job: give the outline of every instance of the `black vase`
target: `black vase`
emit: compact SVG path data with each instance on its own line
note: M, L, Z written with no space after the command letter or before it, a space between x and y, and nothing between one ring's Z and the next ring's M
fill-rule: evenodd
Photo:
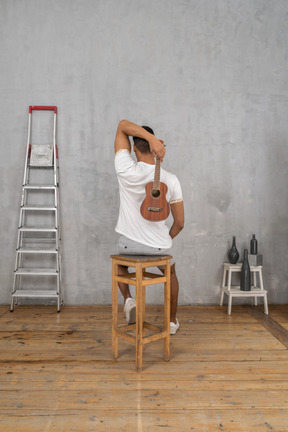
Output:
M250 242L250 254L253 255L257 255L258 249L257 240L255 236L255 233L254 235L253 233L252 238Z
M241 270L240 281L240 289L243 291L251 291L251 275L249 263L248 258L248 249L245 249L244 252L244 258Z
M236 264L239 258L239 253L236 247L236 238L234 235L233 238L232 246L228 254L228 257L230 264Z

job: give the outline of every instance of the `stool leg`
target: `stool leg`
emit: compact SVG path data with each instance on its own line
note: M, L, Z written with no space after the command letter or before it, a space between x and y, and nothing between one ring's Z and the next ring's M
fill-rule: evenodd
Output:
M143 345L142 341L143 335L143 322L142 305L143 297L142 290L142 286L143 272L141 264L137 264L136 269L136 367L138 372L142 371L143 357Z
M146 299L146 287L144 286L142 286L142 318L143 324L142 335L144 338L145 334L145 326L144 328L145 317Z
M226 269L224 265L223 276L222 280L221 293L220 302L220 306L223 306L224 294L225 285L226 281Z
M253 285L256 290L257 287L257 275L255 270L253 273ZM255 296L254 299L254 305L257 306L257 296Z
M264 312L267 316L268 314L268 305L267 294L266 292L263 298L264 302ZM260 268L259 273L260 289L264 291L263 280L262 272L262 268Z
M231 315L232 303L232 297L230 293L229 292L228 299L228 315Z
M228 296L228 315L231 315L232 303L231 286L231 277L232 277L231 273L231 269L229 267L228 274L228 280L227 284Z
M263 299L264 301L264 313L268 315L268 305L267 294L266 292ZM260 289L263 290L264 290L263 279L262 272L262 268L260 268L259 273Z
M115 359L119 358L118 357L118 339L116 331L118 326L118 284L116 280L115 279L118 274L118 265L113 259L112 264L112 353Z
M263 281L262 273L262 269L260 269L259 274L260 288L262 290L264 290Z
M268 307L267 294L265 294L264 297L264 312L267 316L268 314Z
M171 284L170 278L171 280L170 259L165 267L165 273L166 281L164 284L164 318L165 324L164 324L167 335L164 339L164 360L169 362L170 358L170 297L171 291L170 282Z

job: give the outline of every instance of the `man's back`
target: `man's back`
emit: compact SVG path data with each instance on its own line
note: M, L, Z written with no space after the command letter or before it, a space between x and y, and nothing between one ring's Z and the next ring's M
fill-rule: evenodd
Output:
M135 162L127 149L119 151L115 156L115 167L119 184L120 202L120 206L118 222L116 228L117 232L137 242L153 247L157 247L165 249L171 248L172 240L169 234L169 229L164 221L158 222L153 222L145 220L140 213L140 207L145 197L145 187L147 183L153 181L155 165L143 162ZM176 176L161 168L160 177L161 182L165 183L168 187L166 198L170 205L182 200L182 193L180 184Z

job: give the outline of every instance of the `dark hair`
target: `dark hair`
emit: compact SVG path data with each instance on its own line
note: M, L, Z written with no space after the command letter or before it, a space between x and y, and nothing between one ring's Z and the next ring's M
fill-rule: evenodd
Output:
M134 144L138 150L142 153L150 153L150 147L148 141L142 138L137 137L133 137ZM146 126L142 126L145 130L154 135L154 132L150 127Z

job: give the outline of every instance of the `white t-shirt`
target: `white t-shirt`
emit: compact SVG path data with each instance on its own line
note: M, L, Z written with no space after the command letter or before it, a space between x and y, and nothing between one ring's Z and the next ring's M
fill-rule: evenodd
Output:
M118 221L115 230L118 233L139 243L152 247L168 249L172 246L172 240L169 234L169 228L164 221L154 222L148 221L141 216L140 209L141 205L146 195L145 188L146 184L154 180L155 165L148 164L144 162L135 162L128 150L124 149L116 153L115 158L115 168L119 185L120 201L120 205ZM182 201L182 192L180 183L176 176L168 172L161 168L160 175L160 181L166 184L168 188L166 196L167 201L171 204L177 202Z

